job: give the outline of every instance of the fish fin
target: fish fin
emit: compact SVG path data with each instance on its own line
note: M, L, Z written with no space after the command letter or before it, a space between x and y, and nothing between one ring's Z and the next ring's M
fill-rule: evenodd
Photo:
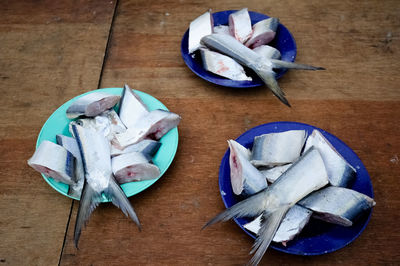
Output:
M284 68L291 69L312 70L325 70L325 68L321 67L317 67L309 65L303 64L299 64L297 63L280 60L275 59L271 59L271 60L273 67L273 68L278 69Z
M278 84L278 83L275 78L275 73L269 69L267 70L259 68L260 69L254 69L254 70L257 74L263 81L278 99L282 102L289 107L291 107L291 106L286 98L285 99L285 94L281 89Z
M287 205L280 208L271 212L265 211L262 216L261 221L261 227L258 232L258 236L256 240L250 253L255 255L251 259L247 265L258 265L271 242L281 222L288 210L291 207Z
M265 196L265 190L263 190L258 193L244 200L239 202L217 215L205 224L202 228L202 230L209 226L222 221L226 221L234 217L254 217L259 215L263 212L264 208L263 199Z
M74 232L74 240L75 246L78 250L78 244L81 232L83 226L86 226L88 220L91 214L101 201L101 195L95 191L92 187L85 182L80 200Z
M129 217L136 223L139 228L139 230L141 230L141 226L138 218L133 208L122 189L121 188L116 182L114 178L115 177L112 177L109 184L108 188L104 192L108 198L112 201L113 204L122 210L125 215Z

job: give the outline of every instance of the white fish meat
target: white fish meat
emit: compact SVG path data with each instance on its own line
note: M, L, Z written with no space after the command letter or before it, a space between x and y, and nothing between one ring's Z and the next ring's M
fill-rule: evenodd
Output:
M100 114L106 110L110 109L120 101L120 96L107 93L103 92L94 92L85 95L79 98L70 105L66 112L66 114L69 119L73 119L82 116L92 117L96 116Z
M148 115L149 111L146 105L136 93L126 84L125 85L122 94L119 110L119 117L124 125L128 128L133 127L139 120Z
M252 32L253 32L251 24L251 21L247 7L236 12L230 14L229 17L229 27L231 35L235 37L239 42L244 43L252 36Z
M267 187L267 183L265 178L263 174L254 167L249 161L249 151L239 143L233 140L228 140L230 151L229 163L230 165L230 178L233 192L237 195L245 195L243 196L251 195L260 191Z
M50 177L57 181L70 185L72 185L75 181L75 159L73 155L63 147L52 142L45 140L40 143L33 155L28 161L28 165L32 167L32 168L48 177Z
M146 156L139 152L133 152L120 155L112 158L112 167L114 175L117 181L121 184L134 181L140 181L154 179L160 176L160 172L159 168L155 165L149 162L150 158Z
M253 49L253 51L267 59L279 59L281 58L281 54L280 51L273 47L268 45L262 45Z
M356 176L356 169L351 166L336 150L330 142L317 130L313 130L312 134L308 138L304 149L305 151L312 147L314 147L318 149L324 161L328 174L331 185L335 186L346 187L353 181Z
M203 228L221 221L226 221L235 217L256 217L262 214L262 219L261 227L251 253L255 254L248 264L253 265L257 265L266 251L282 220L288 210L300 200L312 192L319 189L328 184L328 178L324 164L320 154L316 149L312 148L304 154L275 182L270 186L256 194L240 202L227 209L209 221Z
M263 166L272 167L277 165L281 165L291 163L300 157L301 152L305 142L307 135L305 130L290 130L284 132L264 134L254 138L253 146L252 150L251 163L257 167Z
M135 144L128 146L124 149L121 150L116 147L113 144L111 147L111 155L112 157L127 153L138 152L140 152L147 156L151 157L154 156L160 147L161 146L161 142L153 140L147 139L145 139Z
M278 28L279 23L279 19L275 18L267 18L269 19L262 20L253 25L253 33L251 37L245 44L248 47L253 49L257 47L262 45L267 44L272 41L275 37L277 28Z
M232 80L240 81L244 81L246 80L251 82L252 78L247 76L244 69L241 65L231 58L220 53L208 50L209 49L202 48L200 50L204 69L215 74Z
M267 180L268 182L272 183L276 181L292 164L291 163L283 165L273 167L273 168L261 170L260 171L264 176Z
M212 34L214 24L212 15L210 11L208 11L203 14L190 23L189 31L188 50L189 54L194 52L201 47L200 41L202 37L206 36L207 35Z
M218 25L213 28L213 33L220 34L232 35L230 33L230 31L229 26L225 25Z

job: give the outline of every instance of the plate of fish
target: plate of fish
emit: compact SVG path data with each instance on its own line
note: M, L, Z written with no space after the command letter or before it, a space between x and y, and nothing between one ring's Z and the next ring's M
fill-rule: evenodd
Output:
M83 189L84 180L88 175L86 170L90 156L84 153L84 138L94 146L99 147L104 144L107 155L98 157L94 160L93 175L99 174L99 171L107 172L109 170L102 169L103 165L109 165L114 179L120 186L127 197L137 194L155 183L166 171L172 162L178 147L178 133L177 126L180 120L180 116L169 111L165 105L151 95L137 90L132 90L126 84L124 88L106 88L87 92L68 101L61 106L50 116L41 129L37 140L35 153L28 162L31 167L40 172L48 184L58 192L73 199L79 200ZM104 136L105 141L92 141L95 132ZM113 200L103 194L100 202L108 202ZM103 158L106 162L101 162L99 158Z
M372 184L365 166L351 148L332 134L313 126L296 122L274 122L261 125L247 131L236 139L228 141L228 148L221 162L219 174L219 186L222 199L227 209L210 220L205 227L221 221L226 221L232 218L248 235L256 240L252 251L255 255L249 264L258 264L268 247L287 253L299 255L319 255L335 251L346 246L357 238L369 222L374 204Z

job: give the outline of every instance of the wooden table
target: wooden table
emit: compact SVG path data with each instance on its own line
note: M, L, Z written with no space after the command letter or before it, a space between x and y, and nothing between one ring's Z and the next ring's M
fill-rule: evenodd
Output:
M274 121L296 121L314 125L332 133L347 143L359 156L369 172L374 187L376 206L366 230L350 245L333 253L314 257L304 257L285 254L271 249L265 254L262 264L400 264L399 206L400 104L400 1L228 1L99 1L77 1L4 1L0 10L0 110L3 115L0 134L0 265L138 265L242 265L248 261L252 241L233 221L216 225L204 231L199 230L209 218L224 209L217 183L220 160L227 148L226 141L257 125ZM81 237L79 251L73 247L73 233L78 203L56 192L25 162L33 154L37 136L43 124L55 109L74 96L97 88L121 86L125 83L158 98L171 110L181 115L179 149L171 167L161 179L147 190L130 198L142 222L142 232L112 204L102 204L93 214ZM180 41L191 20L210 8L216 11L242 8L278 17L295 37L298 49L297 61L327 67L325 72L290 71L279 81L292 105L290 109L279 102L267 88L235 89L216 86L199 78L186 67L180 55Z

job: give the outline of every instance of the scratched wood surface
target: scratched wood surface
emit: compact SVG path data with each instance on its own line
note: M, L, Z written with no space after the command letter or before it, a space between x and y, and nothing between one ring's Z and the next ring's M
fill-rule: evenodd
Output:
M400 264L398 227L400 200L398 184L399 175L400 127L398 115L400 95L399 88L400 3L396 1L237 1L139 1L97 2L81 1L61 4L28 2L10 3L0 11L0 58L1 110L6 114L2 125L0 162L1 168L0 264L56 264L67 265L242 265L247 262L253 241L233 222L228 222L200 231L205 222L224 208L218 189L218 170L220 161L227 148L226 141L259 124L276 121L296 121L311 124L329 131L347 143L359 156L370 174L377 203L370 222L361 236L348 246L333 253L315 257L301 257L268 250L261 264ZM33 152L37 134L47 117L62 103L80 93L97 88L102 87L117 87L126 83L159 99L171 110L183 116L179 131L179 148L173 163L164 176L151 187L130 199L142 223L142 232L113 205L104 203L96 209L81 236L79 251L73 247L73 232L78 204L54 191L31 169L26 166L26 160ZM199 78L186 67L180 55L180 41L190 22L209 8L218 11L242 8L278 17L295 37L298 49L297 61L327 67L325 72L290 71L279 81L293 107L289 109L283 105L264 87L249 89L231 89L213 85ZM111 32L108 50L106 45L110 27Z

